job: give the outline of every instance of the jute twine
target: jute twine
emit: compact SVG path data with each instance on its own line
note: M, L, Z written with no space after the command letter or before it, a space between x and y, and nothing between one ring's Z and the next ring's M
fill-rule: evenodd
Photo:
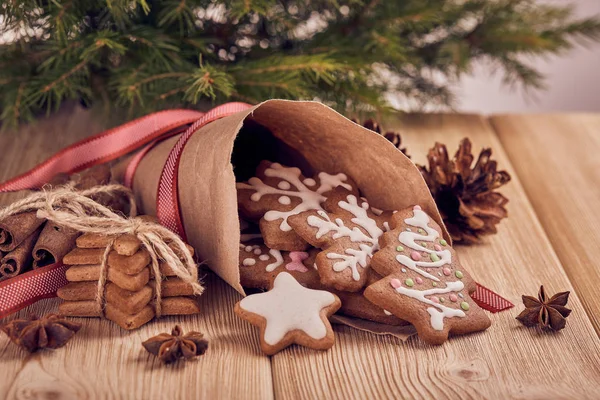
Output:
M136 213L135 199L130 189L124 186L115 184L96 187L81 191L75 191L72 186L65 186L37 192L0 210L0 219L19 213L36 211L38 218L46 219L64 227L70 228L80 232L117 237L124 234L136 235L150 255L152 270L156 279L155 292L156 299L155 312L158 318L161 314L161 284L162 277L158 260L165 262L173 271L176 276L192 286L194 294L200 295L204 290L198 280L198 268L181 238L163 226L134 217ZM112 195L124 195L128 199L130 207L130 217L126 218L88 197L101 193ZM96 298L97 307L102 313L104 308L104 295L107 276L107 261L113 245L114 238L107 246L103 254L100 270Z

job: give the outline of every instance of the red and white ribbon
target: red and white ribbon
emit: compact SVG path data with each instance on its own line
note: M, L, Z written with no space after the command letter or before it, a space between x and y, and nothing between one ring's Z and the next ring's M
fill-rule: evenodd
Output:
M493 313L495 313L512 308L514 304L487 288L477 283L477 288L474 294L470 297L482 308Z
M76 143L66 148L27 172L8 181L0 184L0 192L11 192L28 189L38 189L59 173L71 174L93 166L111 161L131 152L171 131L184 125L188 125L200 119L204 114L193 110L166 110L143 117Z
M65 274L68 267L61 264L55 264L49 266L27 272L2 282L0 282L0 319L18 311L42 299L55 297L58 289L68 283Z

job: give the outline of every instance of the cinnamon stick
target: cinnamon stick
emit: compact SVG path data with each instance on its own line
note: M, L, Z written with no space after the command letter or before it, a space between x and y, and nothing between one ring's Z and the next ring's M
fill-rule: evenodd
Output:
M44 223L44 219L38 219L35 212L26 212L6 217L0 221L0 251L7 253L15 249L16 247L33 233Z
M12 251L6 254L0 261L0 281L10 278L12 278L22 273L31 268L32 262L32 251L41 231L41 227L24 240Z
M80 233L72 229L63 227L49 220L41 232L33 251L33 256L34 260L33 265L34 269L50 265L62 260L64 256L74 248L76 244L76 239Z

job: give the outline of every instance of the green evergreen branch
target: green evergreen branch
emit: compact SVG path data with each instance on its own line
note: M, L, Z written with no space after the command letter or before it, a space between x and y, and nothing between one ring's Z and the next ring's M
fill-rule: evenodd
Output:
M107 101L114 107L126 107L133 115L171 106L193 107L204 100L222 102L234 99L255 103L269 98L318 99L342 112L353 113L389 111L388 96L394 96L414 105L452 106L453 85L462 74L469 73L474 61L485 60L491 71L502 74L503 84L537 90L544 88L544 76L526 62L524 56L544 56L563 53L577 43L587 44L600 41L600 20L596 18L575 19L571 6L540 4L533 0L412 0L394 1L372 0L110 0L11 0L0 5L0 35L15 37L12 42L0 44L0 119L4 126L14 125L55 109L66 99L76 99L88 104Z

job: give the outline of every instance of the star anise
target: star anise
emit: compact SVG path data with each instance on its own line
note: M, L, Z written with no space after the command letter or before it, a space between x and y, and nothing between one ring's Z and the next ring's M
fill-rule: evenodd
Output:
M379 134L385 137L389 141L397 148L409 158L411 157L407 153L407 149L404 147L402 147L402 141L400 133L392 131L388 131L382 134L382 130L378 122L372 119L368 119L363 122L362 126ZM354 119L351 121L361 124Z
M70 321L56 314L49 314L40 318L34 315L31 316L27 319L21 319L15 320L1 327L0 329L5 332L14 343L22 347L29 352L34 352L43 348L55 349L64 346L80 329L82 325Z
M455 242L476 243L480 241L480 236L496 233L496 226L502 219L507 217L507 211L505 207L508 199L495 190L509 182L511 178L507 171L497 171L497 162L491 159L492 149L486 148L481 151L475 165L471 168L474 157L471 150L472 146L469 139L465 138L461 141L454 158L450 159L445 145L437 143L429 151L427 155L429 166L418 166L428 186L441 214L445 224Z
M204 338L202 333L198 332L190 332L184 335L180 326L176 325L173 329L171 334L163 333L149 339L142 343L145 349L152 354L158 357L166 364L174 362L181 358L188 360L205 353L208 347L208 341Z
M546 294L543 285L540 288L537 299L531 296L523 295L522 299L526 308L516 317L524 326L533 326L537 325L544 329L550 329L556 331L563 329L566 324L566 319L572 311L565 307L568 301L569 291L565 292L560 292L549 298Z

